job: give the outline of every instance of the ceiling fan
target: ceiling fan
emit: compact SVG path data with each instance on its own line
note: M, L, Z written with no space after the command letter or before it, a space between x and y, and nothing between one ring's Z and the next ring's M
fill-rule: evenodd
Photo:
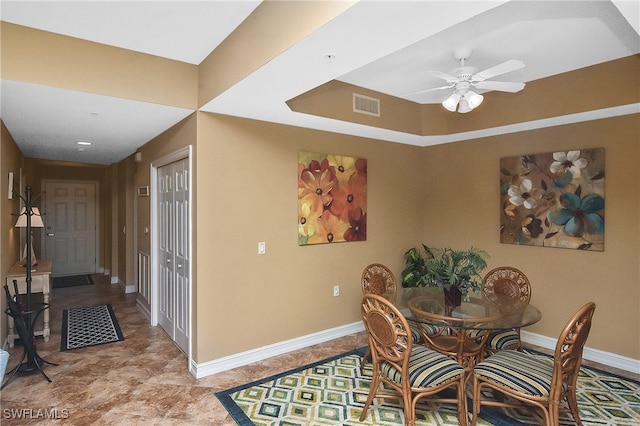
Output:
M471 55L472 49L459 49L453 52L453 57L460 61L460 66L453 71L453 75L438 71L428 71L429 75L445 80L447 84L443 86L411 93L415 94L454 88L453 92L442 104L447 110L453 112L466 113L471 111L482 103L484 97L470 89L472 88L492 90L514 93L520 91L525 87L525 83L514 82L488 81L493 77L511 72L525 67L522 61L512 59L480 72L475 67L465 66L465 62Z

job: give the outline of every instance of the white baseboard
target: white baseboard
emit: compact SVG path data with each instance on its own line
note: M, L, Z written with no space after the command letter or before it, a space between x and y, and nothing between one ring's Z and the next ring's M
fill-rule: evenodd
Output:
M138 300L136 302L137 307L138 307L141 311L147 318L149 321L151 317L149 309L143 304Z
M636 374L640 373L640 360L635 359L596 349L585 346L583 353L583 359L599 363ZM555 350L557 339L521 330L521 337L523 342L539 346L552 351Z
M217 373L249 364L306 347L325 342L359 332L364 330L363 323L360 321L355 323L330 329L320 332L285 341L240 353L199 364L192 361L191 373L197 378L205 377Z
M362 322L354 323L266 346L198 364L192 361L191 372L198 379L214 374L260 361L268 358L359 332L364 330ZM640 360L634 359L595 349L585 347L582 358L633 373L640 373ZM548 349L554 350L557 339L529 332L522 330L522 341Z
M123 289L124 293L133 293L137 292L137 286L135 285L127 285L116 276L112 276L111 279L110 283L112 284L116 284Z

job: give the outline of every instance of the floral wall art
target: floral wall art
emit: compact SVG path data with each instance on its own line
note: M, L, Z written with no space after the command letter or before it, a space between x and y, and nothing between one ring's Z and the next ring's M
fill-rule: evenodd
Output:
M303 245L366 240L367 204L367 159L307 152L300 151L298 165L298 245Z
M598 251L604 251L605 214L604 181L604 148L563 151L501 158L500 163L501 188L500 241L504 243Z

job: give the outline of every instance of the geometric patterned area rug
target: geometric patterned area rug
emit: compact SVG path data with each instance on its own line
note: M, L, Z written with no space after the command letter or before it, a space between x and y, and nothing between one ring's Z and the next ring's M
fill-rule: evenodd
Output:
M63 288L79 286L95 284L94 283L91 275L85 274L80 275L52 277L52 288Z
M404 418L401 400L375 399L364 422L360 423L358 419L368 395L371 371L370 367L361 374L360 363L364 348L352 351L280 374L216 393L217 397L239 426L264 425L295 426L344 425L404 425ZM581 419L584 426L640 426L640 383L595 369L582 366L577 394ZM416 425L458 425L456 409L452 404L435 404L425 399L418 405ZM484 407L477 425L535 425L539 424L525 411L511 410L489 407ZM569 413L561 415L560 425L575 425Z
M61 343L61 351L65 351L85 347L123 341L124 337L114 313L111 304L67 309L63 311Z

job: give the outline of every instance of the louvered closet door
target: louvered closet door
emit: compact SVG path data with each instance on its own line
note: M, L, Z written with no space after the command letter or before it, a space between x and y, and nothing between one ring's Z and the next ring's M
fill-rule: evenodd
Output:
M189 282L190 278L189 263L189 191L188 160L184 159L158 168L157 205L159 228L159 290L158 299L159 303L158 316L159 323L182 350L186 352L189 339L188 306Z

